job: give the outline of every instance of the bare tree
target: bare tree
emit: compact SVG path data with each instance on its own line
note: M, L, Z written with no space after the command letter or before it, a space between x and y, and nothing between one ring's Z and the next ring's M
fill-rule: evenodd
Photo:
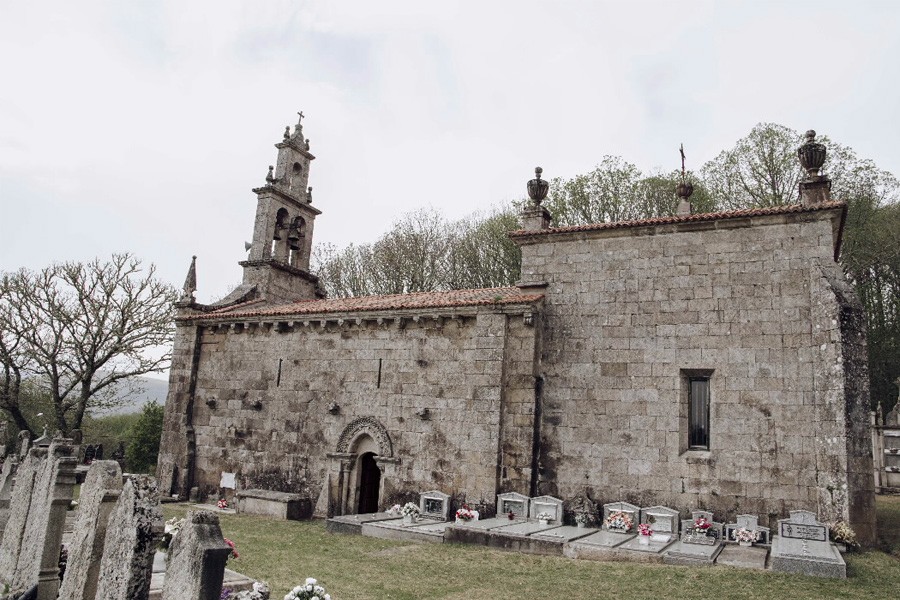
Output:
M33 431L23 412L21 388L26 379L42 388L52 402L56 428L66 433L80 426L87 410L121 404L125 398L120 392L136 376L159 371L167 367L171 356L170 346L174 329L173 316L174 288L156 278L154 266L144 268L139 260L128 254L114 255L110 261L72 262L53 265L38 272L24 270L3 274L0 284L0 354L4 378L0 385L0 408L10 414L19 428Z

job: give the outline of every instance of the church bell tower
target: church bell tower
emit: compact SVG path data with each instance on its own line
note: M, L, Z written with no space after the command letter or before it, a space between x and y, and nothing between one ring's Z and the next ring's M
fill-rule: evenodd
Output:
M312 206L312 188L308 187L309 167L315 156L310 153L309 140L303 137L302 119L304 115L301 111L293 132L286 126L282 141L274 145L278 150L276 165L270 166L264 186L252 190L258 197L254 229L248 260L242 261L244 286L255 286L259 295L272 304L324 297L317 278L309 272L314 220L322 212Z

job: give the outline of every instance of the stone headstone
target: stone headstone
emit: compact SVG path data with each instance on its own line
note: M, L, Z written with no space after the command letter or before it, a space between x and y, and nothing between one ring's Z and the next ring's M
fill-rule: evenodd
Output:
M758 515L753 515L745 514L736 516L736 523L729 524L725 525L723 537L726 542L734 540L736 530L742 528L751 531L755 531L757 535L756 543L767 546L770 542L770 532L769 528L758 525Z
M714 545L723 541L723 524L714 521L712 512L700 510L695 510L691 512L691 519L686 519L681 521L682 536L681 541L687 544ZM699 518L705 519L711 526L704 531L694 526Z
M219 487L222 488L235 490L236 486L236 480L235 473L223 472L221 474Z
M0 535L1 537L9 516L9 512L10 500L14 483L15 477L19 462L18 456L11 455L6 458L0 471Z
M603 505L603 520L601 528L605 530L609 530L607 521L612 514L619 512L624 513L630 517L632 522L632 528L629 532L633 532L640 521L640 507L626 502L620 502L607 503Z
M68 547L68 559L66 571L60 591L60 597L69 600L95 600L100 565L109 516L122 489L122 474L118 463L114 461L94 461L89 470L81 489L81 494L71 541Z
M497 513L498 517L505 516L512 512L515 517L527 517L530 498L521 494L512 492L497 495Z
M597 504L589 498L586 492L582 492L571 499L568 503L568 510L575 516L580 514L589 515L588 524L594 523L597 518Z
M679 532L679 513L671 508L660 506L654 506L647 508L641 509L641 523L649 523L656 534L661 535L669 535L673 537L677 537Z
M159 504L159 495L155 479L139 475L127 479L108 521L103 554L100 565L96 598L106 600L148 600L154 551L163 531L163 519Z
M538 519L540 514L548 514L552 517L548 520L557 524L562 523L563 509L563 500L547 495L531 498L529 510L529 518L534 519Z
M30 431L24 430L19 432L17 439L17 445L16 452L20 460L27 456L31 445L31 436Z
M95 454L96 448L91 444L85 446L83 464L90 464L95 458Z
M778 520L778 535L774 537L771 552L771 567L773 571L798 573L815 576L842 578L846 578L846 565L837 548L829 541L828 527L817 520L815 514L808 511L799 510L790 512L790 518Z
M17 471L15 481L10 500L9 515L0 545L0 580L11 584L17 570L19 557L22 551L22 544L32 502L32 495L37 477L47 451L36 451L33 455L31 452L20 461ZM28 587L36 583L36 572L35 580L30 583Z
M65 524L65 514L71 500L76 459L72 455L72 447L67 440L54 440L49 447L37 447L30 450L27 458L18 470L17 480L10 502L10 518L0 546L0 577L14 589L26 589L38 584L37 600L55 600L57 596L60 546Z
M8 454L8 424L5 420L0 422L0 458L5 458Z
M420 515L429 518L445 521L449 518L449 504L450 496L437 490L434 490L420 494Z
M224 541L219 524L218 516L208 511L188 512L181 529L172 544L162 594L163 600L218 600L221 594L223 577L226 562L231 549Z
M98 444L95 449L95 454L94 459L97 460L103 460L104 456L104 451L103 446L102 444Z

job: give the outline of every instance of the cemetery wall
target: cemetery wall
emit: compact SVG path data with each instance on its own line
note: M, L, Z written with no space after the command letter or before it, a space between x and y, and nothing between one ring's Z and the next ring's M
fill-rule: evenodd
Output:
M833 259L842 209L825 210L669 224L517 235L523 251L523 283L546 284L540 369L543 376L539 492L568 498L588 487L602 501L624 499L639 505L664 504L684 510L703 507L719 514L754 513L774 519L797 507L850 520L866 540L875 529L871 474L862 475L871 463L864 409L868 404L861 312ZM687 449L687 378L696 373L710 373L711 404L709 450Z

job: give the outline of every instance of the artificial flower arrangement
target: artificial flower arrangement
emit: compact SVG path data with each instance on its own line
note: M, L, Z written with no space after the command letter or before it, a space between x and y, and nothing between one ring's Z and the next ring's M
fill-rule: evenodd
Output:
M537 519L540 521L544 521L547 522L552 521L554 517L550 513L546 512L542 512L537 515Z
M654 533L649 523L643 523L637 525L639 535L644 536L650 536Z
M757 531L748 529L743 527L740 527L732 531L732 538L739 543L752 543L758 540L759 536Z
M227 509L228 507L228 503L226 499L222 498L218 500L217 504L217 508L220 509Z
M830 527L831 541L838 543L842 543L849 549L856 549L860 546L855 533L846 521L839 521Z
M236 544L231 540L227 538L223 538L225 543L231 548L231 552L227 558L239 559L239 555L236 549Z
M469 521L475 518L475 512L471 510L467 504L463 504L461 508L457 510L455 515L457 520L465 521Z
M162 550L167 550L170 546L174 538L184 523L184 518L174 517L165 522L164 529L164 535L159 545Z
M581 525L591 525L594 521L594 517L591 513L587 512L580 512L575 514L575 520L576 524Z
M223 588L220 600L270 600L270 590L268 584L264 582L254 581L252 585L252 589L236 592L229 588Z
M509 520L514 520L515 518L515 513L511 510L510 509L507 516Z
M401 510L402 508L400 504L393 504L386 512L391 515L398 516L401 514Z
M415 516L419 515L420 511L419 506L411 502L408 502L400 509L400 513L404 516Z
M705 517L700 517L694 520L694 529L696 533L705 535L712 525Z
M284 596L284 600L331 600L331 597L322 586L318 584L317 580L313 578L307 578L304 584L294 587L288 594Z
M633 525L633 518L626 512L619 511L608 514L609 515L604 522L608 530L616 531L626 533L632 529Z

